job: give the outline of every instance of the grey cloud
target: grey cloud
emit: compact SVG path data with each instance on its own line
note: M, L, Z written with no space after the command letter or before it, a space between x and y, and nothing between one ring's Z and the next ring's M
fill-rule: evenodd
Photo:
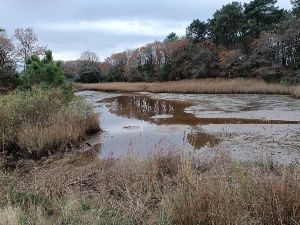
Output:
M40 40L43 40L43 44L51 43L51 46L47 45L55 52L62 52L62 50L68 52L74 52L75 49L76 54L71 58L78 58L81 52L88 49L97 52L102 59L106 56L108 56L113 52L124 50L127 48L137 47L137 43L144 43L154 40L147 36L143 36L139 35L138 36L124 35L117 35L111 36L108 32L100 35L96 32L86 32L80 35L76 32L62 32L59 34L59 38L57 38L57 34L53 33L42 33L40 36ZM119 49L121 45L123 48Z
M65 54L69 56L62 59L78 57L83 50L88 49L96 51L102 57L107 56L114 52L137 46L150 41L161 40L172 29L180 31L184 34L184 25L189 23L192 19L197 18L205 20L211 16L215 10L219 8L231 0L211 0L207 1L199 0L186 0L182 1L170 0L50 0L0 0L1 11L0 18L3 24L0 25L6 28L11 34L16 27L25 27L29 26L33 27L38 34L40 42L48 45L48 47L61 56ZM119 30L117 26L113 29L108 29L102 26L97 26L84 29L75 29L78 24L87 23L97 23L98 20L109 24L109 21L128 21L128 23L136 21L140 23L133 32L124 30L124 26L132 26L130 25L122 25ZM279 0L278 3L281 7L290 8L289 0ZM244 0L241 2L249 2L249 0ZM66 27L67 23L71 27ZM140 28L145 25L144 29Z

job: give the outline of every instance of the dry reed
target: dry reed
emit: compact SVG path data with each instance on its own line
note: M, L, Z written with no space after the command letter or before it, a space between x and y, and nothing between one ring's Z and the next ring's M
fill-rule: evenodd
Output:
M292 95L298 98L300 98L300 86L296 86L293 90Z
M87 134L99 131L99 124L98 115L93 112L93 107L81 99L74 96L67 96L60 90L44 90L38 89L28 92L19 92L6 96L4 100L0 101L0 142L1 140L0 150L17 155L21 154L27 156L34 156L39 157L45 154L64 149L78 143Z
M224 156L215 158L211 161L201 161L180 153L157 154L148 156L145 160L131 155L119 160L110 159L104 160L95 160L92 152L70 154L60 159L49 159L43 163L36 164L22 168L32 172L27 175L23 173L17 175L13 183L2 178L8 174L0 176L0 186L6 185L5 191L0 192L0 199L2 203L2 211L13 207L15 212L19 212L28 224L273 224L298 224L300 220L300 179L299 166L272 166L247 163L232 162ZM35 166L36 169L27 169Z
M280 84L273 84L267 83L261 80L251 79L229 79L231 80L223 79L201 79L197 80L191 80L177 81L157 83L130 83L118 82L112 83L90 84L81 84L81 90L109 91L134 92L142 92L165 93L187 93L196 94L194 93L203 94L281 94L292 95L296 97L300 97L299 86L288 86Z

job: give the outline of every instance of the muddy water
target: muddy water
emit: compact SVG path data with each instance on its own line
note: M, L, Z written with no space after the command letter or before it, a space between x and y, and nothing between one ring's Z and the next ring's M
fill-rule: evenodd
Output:
M101 127L104 132L99 137L100 157L114 156L118 157L129 152L145 155L154 151L169 151L180 150L192 152L196 154L212 155L223 150L233 158L241 160L257 160L266 158L285 163L297 163L300 159L300 101L286 96L254 95L199 95L165 94L136 93L130 94L85 91L77 94L92 102L99 113Z

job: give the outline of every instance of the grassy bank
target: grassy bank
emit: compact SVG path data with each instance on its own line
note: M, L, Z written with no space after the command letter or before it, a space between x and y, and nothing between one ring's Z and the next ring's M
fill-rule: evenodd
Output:
M221 79L201 79L197 80L189 80L169 82L155 83L124 83L120 82L112 83L88 84L81 84L79 87L84 90L107 91L117 91L132 92L136 91L140 92L169 93L183 93L216 94L283 94L292 95L299 98L300 96L300 86L287 86L279 84L270 84L260 80L252 79L233 79L229 80Z
M151 155L143 160L130 155L119 160L110 159L106 160L94 160L95 156L92 151L81 153L75 153L62 157L49 158L45 161L37 163L27 162L18 172L10 173L0 172L0 224L129 224L253 224L299 224L300 218L300 168L296 166L283 167L270 164L256 164L232 162L225 157L217 157L211 160L200 161L180 153Z
M76 97L70 92L59 88L55 89L51 89L33 88L33 90L25 91L16 91L0 98L0 151L5 152L7 156L11 154L15 157L37 157L67 148L77 143L87 134L99 130L98 116L93 111L93 107L88 104L82 99Z

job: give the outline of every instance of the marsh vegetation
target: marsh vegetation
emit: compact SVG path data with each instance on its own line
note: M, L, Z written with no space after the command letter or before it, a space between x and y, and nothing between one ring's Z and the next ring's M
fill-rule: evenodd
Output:
M0 123L1 143L0 150L8 155L12 154L15 157L40 157L44 155L55 153L57 151L72 147L80 142L87 134L99 131L98 115L93 112L93 107L80 98L73 96L72 92L67 94L65 90L59 89L44 90L38 87L28 91L17 91L3 97L0 101Z
M245 4L234 2L223 5L207 22L195 18L187 28L185 36L179 37L173 32L162 41L156 41L137 48L113 54L102 62L94 51L85 51L78 60L61 62L53 60L52 52L38 44L38 39L32 28L17 28L12 36L0 27L0 93L0 148L0 225L57 225L143 224L180 225L209 224L298 225L300 221L300 127L300 57L300 1L292 0L292 9L288 11L276 6L276 0L253 0Z
M93 150L82 153L75 153L53 157L41 162L29 162L14 173L0 172L0 215L2 224L169 224L298 224L300 217L300 201L299 168L291 166L277 166L270 164L232 162L225 156L221 156L210 159L200 160L176 151L168 154L161 153L149 155L144 161L133 155L128 155L120 159L95 160Z
M142 92L165 93L179 93L202 94L276 94L291 95L298 98L300 97L300 86L289 86L281 84L274 84L267 83L261 80L253 79L198 79L196 80L190 80L167 82L148 82L126 83L126 85L121 82L104 83L90 84L81 84L77 85L78 90L110 91L133 92Z

